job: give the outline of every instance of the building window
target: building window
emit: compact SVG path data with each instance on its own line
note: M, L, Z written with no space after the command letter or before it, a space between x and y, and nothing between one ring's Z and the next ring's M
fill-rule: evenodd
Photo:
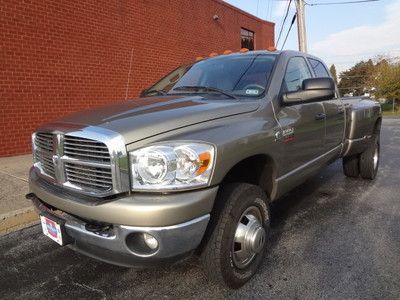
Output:
M250 50L254 50L254 32L243 28L241 28L241 46L242 48L246 48Z

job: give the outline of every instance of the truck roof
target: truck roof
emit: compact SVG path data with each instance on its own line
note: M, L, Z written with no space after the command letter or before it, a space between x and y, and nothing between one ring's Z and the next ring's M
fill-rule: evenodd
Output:
M228 56L243 55L258 55L256 54L283 55L288 57L297 56L302 56L319 60L319 61L323 62L324 61L320 58L310 54L298 51L292 50L278 50L274 51L264 50L252 50L254 51L239 52L241 51L235 52L233 52L229 54L221 54L209 57L204 57L204 59L206 59L218 57L226 55Z
M303 56L312 57L316 58L320 60L320 59L314 56L307 53L302 52L293 50L278 50L274 51L264 50L255 50L251 51L241 52L239 51L230 53L230 54L221 54L209 57L205 57L205 59L209 58L218 57L224 55L250 55L265 54L269 54L278 55L283 54L289 56Z

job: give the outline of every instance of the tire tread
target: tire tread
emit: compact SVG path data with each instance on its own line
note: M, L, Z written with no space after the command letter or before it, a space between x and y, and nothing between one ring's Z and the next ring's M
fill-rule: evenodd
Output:
M374 166L373 157L375 153L375 149L377 145L379 148L379 140L376 136L374 140L374 141L360 156L360 174L363 179L367 179L372 180L376 177L377 169L375 170ZM379 156L378 158L378 167L379 165Z
M353 156L344 157L342 162L343 164L343 168L344 174L348 177L355 178L359 177L360 173L360 162L360 156L358 155L351 155Z
M242 195L246 193L249 189L260 188L251 184L243 183L230 183L221 187L221 192L218 197L220 201L217 202L214 210L219 211L219 214L213 217L218 218L214 230L210 233L211 235L200 256L200 261L207 276L211 280L219 284L227 286L231 288L238 288L243 285L247 281L231 280L224 278L224 273L226 274L229 270L224 270L225 266L221 259L225 258L221 245L223 245L224 232L229 229L229 223L233 217L232 213L235 208L235 204L237 204L237 199ZM220 200L226 200L224 202Z

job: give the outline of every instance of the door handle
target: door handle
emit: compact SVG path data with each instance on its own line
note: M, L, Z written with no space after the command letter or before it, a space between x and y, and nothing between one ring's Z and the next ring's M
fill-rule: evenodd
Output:
M324 120L326 118L326 114L324 113L319 113L315 115L315 120Z

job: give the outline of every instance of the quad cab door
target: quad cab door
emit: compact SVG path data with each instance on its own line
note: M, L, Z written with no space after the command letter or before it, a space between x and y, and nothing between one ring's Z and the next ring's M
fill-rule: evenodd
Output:
M323 101L322 103L324 107L326 117L325 122L326 126L326 130L324 144L324 148L326 152L329 152L340 146L343 141L345 124L344 105L338 96L337 91L335 97L332 99ZM315 77L331 77L326 67L322 62L317 59L313 58L307 58L314 73ZM332 156L336 155L337 151L333 151Z
M311 161L322 155L324 151L325 125L325 113L323 103L318 102L299 103L288 105L282 103L275 115L281 127L280 131L276 133L276 143L281 144L277 147L281 150L279 154L281 168L279 174L290 178L290 173L296 172L296 168L302 168ZM314 77L304 57L300 56L290 58L287 64L281 90L281 94L295 92L301 90L303 80Z

